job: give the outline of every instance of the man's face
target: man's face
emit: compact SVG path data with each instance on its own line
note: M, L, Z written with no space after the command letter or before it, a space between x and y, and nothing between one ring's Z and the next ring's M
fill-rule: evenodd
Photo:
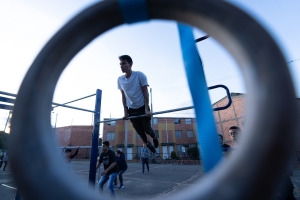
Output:
M123 73L128 73L131 69L132 64L130 64L125 60L120 60L120 66Z
M230 129L229 131L229 135L231 139L231 140L236 142L239 135L239 133L237 129Z
M71 152L70 151L66 151L65 154L65 156L70 156Z
M108 145L107 147L104 143L102 146L102 151L104 152L108 151Z

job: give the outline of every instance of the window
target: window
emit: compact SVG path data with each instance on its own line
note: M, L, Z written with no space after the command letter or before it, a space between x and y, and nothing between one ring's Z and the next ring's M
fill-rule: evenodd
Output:
M141 150L142 146L136 146L137 150L136 155L137 158L139 159L141 155Z
M181 122L179 118L174 118L174 124L181 124Z
M193 131L189 130L188 132L187 130L187 137L189 138L193 138L194 136L194 135Z
M155 134L158 139L159 137L159 131L157 130L155 130Z
M107 140L114 140L115 138L115 133L113 132L107 132Z
M153 118L153 124L158 124L158 118Z
M178 156L183 153L182 149L185 147L182 145L177 145L179 144L176 145L177 153Z
M136 139L141 139L140 135L136 132Z
M182 131L180 130L175 130L176 139L177 138L182 138Z
M116 125L116 121L110 121L112 122L108 122L107 125L114 126Z
M192 124L192 119L185 119L186 124Z

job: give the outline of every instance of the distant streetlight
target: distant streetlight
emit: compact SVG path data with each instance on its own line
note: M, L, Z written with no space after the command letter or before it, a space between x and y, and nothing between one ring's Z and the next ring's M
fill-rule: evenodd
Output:
M151 104L151 113L153 113L153 108L152 95L152 88L150 88L150 92ZM151 122L151 126L153 129L153 121L154 119L152 115Z
M166 130L167 142L167 158L169 158L169 150L168 137L168 130L167 121L165 117Z
M54 127L54 134L56 130L57 119L58 117L58 113L56 113L56 117ZM53 114L55 113L53 112L52 112Z

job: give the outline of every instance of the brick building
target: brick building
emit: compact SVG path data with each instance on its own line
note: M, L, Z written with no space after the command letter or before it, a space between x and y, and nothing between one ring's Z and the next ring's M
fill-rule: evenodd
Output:
M230 145L230 139L228 133L229 128L232 126L237 126L241 128L243 131L244 112L246 101L246 95L241 93L231 93L232 103L230 107L224 110L216 111L214 112L214 116L217 128L218 133L222 135L224 139L224 142ZM214 108L218 107L222 107L226 105L228 101L227 97L225 97L220 100L214 103L213 106Z
M67 127L62 127L56 128L56 132L55 134L58 141L59 145L64 146L91 146L91 140L93 128L93 126L65 126ZM90 157L90 149L80 149L76 158L82 159L86 159ZM76 151L75 150L74 148L72 152Z
M156 150L163 158L168 156L172 151L176 151L177 155L185 154L188 148L196 146L197 140L196 136L195 121L193 118L187 118L153 117L153 128L158 138L160 145ZM120 120L122 121L115 121L104 124L103 131L103 141L108 140L113 150L120 149L118 150L124 151L125 129L125 125L126 121ZM130 160L136 156L140 156L142 145L142 140L133 127L131 122L128 119L128 128L127 151L127 159ZM149 137L148 137L151 142L153 140Z
M178 154L183 154L189 148L197 145L197 132L195 126L195 118L174 118L154 117L154 130L158 136L160 145L157 151L163 157L167 156L173 150ZM239 93L231 93L232 103L230 107L225 110L217 111L214 112L214 116L218 133L223 135L225 143L230 144L230 139L228 133L229 126L239 126L243 131L244 114L244 110L246 102L246 95ZM69 126L65 127L56 128L56 136L61 146L90 146L93 127L91 126ZM102 140L109 140L113 150L119 149L124 151L124 145L125 125L124 121L116 121L109 123L104 123ZM142 141L133 128L129 120L128 122L128 159L131 159L139 153L142 145ZM300 136L297 140L297 144L294 153L293 161L294 165L300 166ZM225 106L228 101L226 96L212 105L214 108ZM78 158L89 158L89 149L81 149L79 152ZM299 109L300 107L300 99L297 98Z

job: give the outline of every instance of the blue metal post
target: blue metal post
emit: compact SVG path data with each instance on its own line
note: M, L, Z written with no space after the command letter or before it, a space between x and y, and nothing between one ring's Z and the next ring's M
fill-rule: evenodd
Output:
M89 180L89 184L93 186L95 185L96 179L96 168L98 153L99 132L99 128L100 124L98 123L100 120L100 112L101 104L102 90L97 89L96 94L95 110L94 117L94 127L92 137L92 141L91 154L90 161Z

